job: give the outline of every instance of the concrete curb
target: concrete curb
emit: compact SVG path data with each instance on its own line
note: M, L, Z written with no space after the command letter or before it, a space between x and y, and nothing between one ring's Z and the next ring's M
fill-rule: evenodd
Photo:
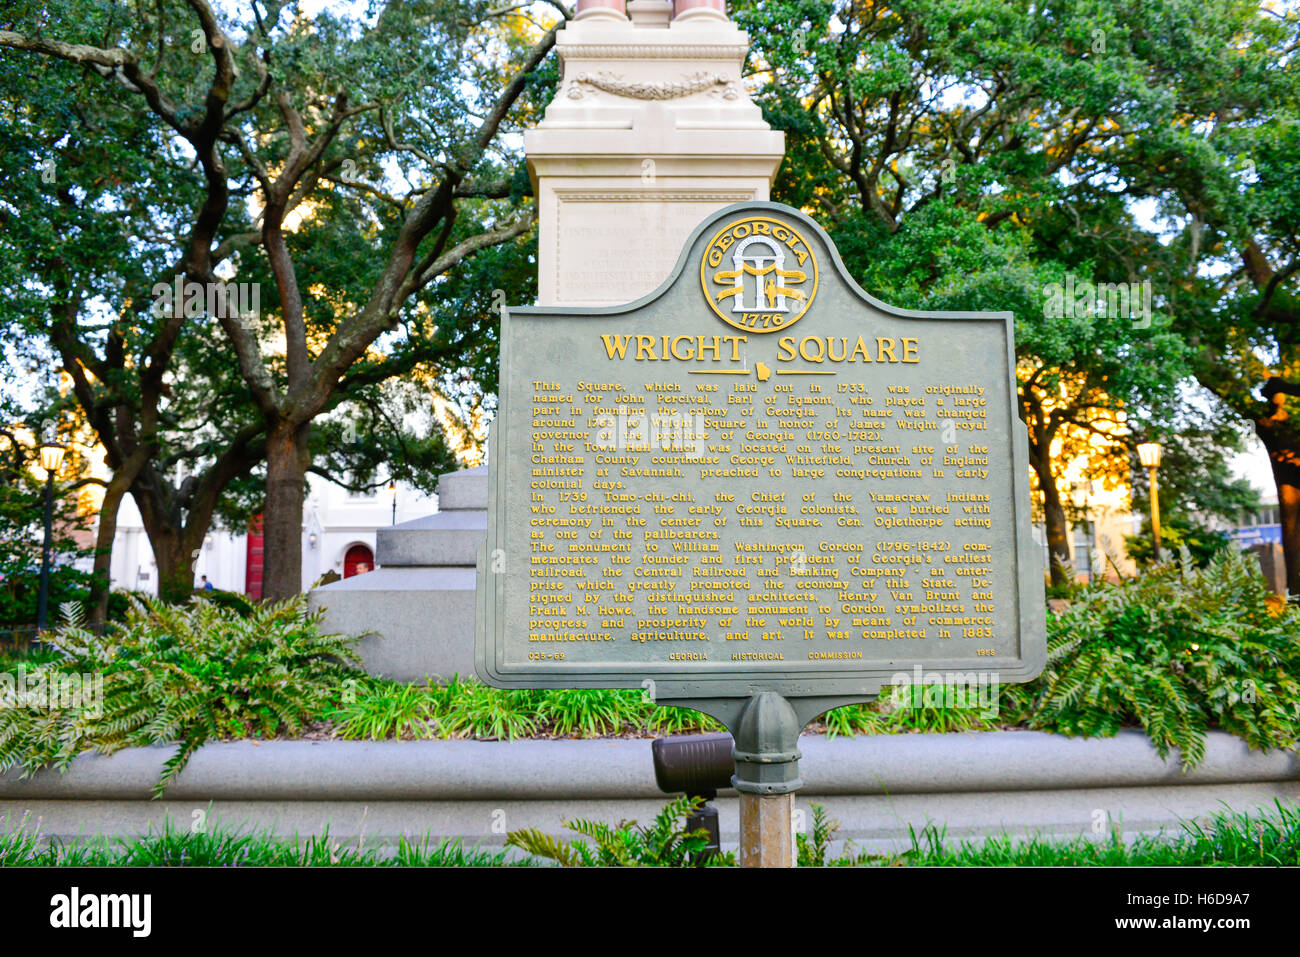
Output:
M159 828L166 817L186 825L199 808L230 825L273 830L281 834L330 833L339 838L386 842L427 833L475 843L500 844L507 828L537 827L570 838L561 821L576 818L648 820L666 800L654 784L649 738L578 741L254 742L218 743L201 748L161 801L149 801L153 783L173 748L154 747L78 757L66 774L46 771L22 781L14 770L0 777L0 830L12 827L27 813L47 836L132 835ZM1244 810L1300 800L1300 756L1286 752L1252 753L1241 740L1221 732L1208 735L1206 759L1194 772L1182 773L1175 756L1162 761L1141 731L1125 731L1111 739L1073 739L1044 732L1006 732L801 739L804 790L797 797L802 809L819 802L843 825L840 836L868 849L898 848L909 828L939 822L953 838L1005 833L1069 837L1096 833L1098 815L1128 836L1169 828L1226 807ZM718 801L725 840L736 839L735 798L725 793Z
M598 739L594 740L440 741L291 741L214 743L201 748L166 794L167 799L302 801L357 800L613 799L661 797L654 782L649 739ZM1141 731L1125 730L1112 739L1069 738L1044 732L989 732L841 737L803 736L801 766L808 794L853 795L1044 790L1075 788L1196 785L1300 780L1300 756L1287 752L1252 752L1241 739L1218 731L1207 736L1206 759L1192 772L1181 771L1175 754L1162 760ZM131 748L110 756L84 754L64 774L48 770L22 781L15 770L0 776L0 800L41 799L147 800L172 747Z

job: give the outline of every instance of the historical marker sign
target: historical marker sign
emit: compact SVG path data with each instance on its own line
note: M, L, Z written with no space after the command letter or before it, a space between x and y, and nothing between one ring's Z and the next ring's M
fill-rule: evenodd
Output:
M902 671L994 673L999 682L1026 680L1041 671L1045 654L1041 550L1031 536L1026 440L1016 412L1012 315L1000 313L925 313L892 308L870 297L848 277L827 235L799 211L769 203L747 203L721 210L695 231L670 279L654 294L620 308L512 308L502 320L500 398L489 457L493 487L487 545L480 563L477 667L483 680L502 687L634 687L653 680L659 698L719 698L773 691L787 698L873 695Z

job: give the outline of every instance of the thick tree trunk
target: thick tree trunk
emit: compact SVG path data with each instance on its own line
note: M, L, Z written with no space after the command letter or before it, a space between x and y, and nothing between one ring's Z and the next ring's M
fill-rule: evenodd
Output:
M1278 495L1279 522L1281 526L1282 544L1286 567L1287 588L1293 599L1300 595L1300 431L1293 427L1278 403L1274 416L1256 421L1257 431L1269 455Z
M284 423L273 423L268 430L266 500L264 528L264 561L263 598L271 600L283 600L301 592L303 509L306 475L310 460L308 445L310 424L294 428Z
M189 541L189 537L182 530L168 529L160 535L151 537L158 574L158 595L164 602L183 603L192 597L194 590L194 565L198 549Z
M1050 579L1053 585L1068 584L1072 580L1068 570L1070 555L1066 517L1054 476L1052 475L1050 457L1031 446L1031 463L1038 477L1040 488L1043 494L1046 534L1049 553Z
M89 604L89 621L94 624L101 624L106 620L111 583L111 563L113 542L117 531L118 515L122 499L127 492L130 482L119 473L114 475L107 488L99 511Z
M198 552L198 546L207 530L206 522L201 530L184 523L181 510L162 478L149 466L141 471L130 491L140 512L153 554L158 575L157 594L161 600L173 603L182 603L189 600L194 590L194 565Z

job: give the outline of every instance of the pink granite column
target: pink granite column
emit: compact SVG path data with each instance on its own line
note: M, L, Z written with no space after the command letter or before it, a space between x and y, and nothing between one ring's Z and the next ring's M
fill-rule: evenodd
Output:
M716 20L728 20L726 9L726 0L674 0L674 20L681 20L686 21L697 18Z
M623 21L627 20L625 0L577 0L577 11L574 19L602 19Z

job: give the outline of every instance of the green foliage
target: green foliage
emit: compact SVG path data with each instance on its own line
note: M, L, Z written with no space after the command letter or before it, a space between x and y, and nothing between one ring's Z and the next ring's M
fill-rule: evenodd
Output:
M0 629L22 626L34 626L37 619L40 568L36 565L19 569L13 569L0 580ZM56 564L51 567L49 582L49 608L53 610L68 602L84 603L89 597L92 574L68 565Z
M376 681L372 679L350 679L346 685L339 705L328 712L328 717L334 722L336 735L345 740L378 740L437 737L438 728L436 720L438 698L425 686Z
M240 593L215 588L211 590L197 590L193 593L196 597L224 609L227 609L240 616L246 618L252 615L255 606L246 596Z
M1050 600L1054 599L1071 600L1081 593L1086 586L1086 583L1077 578L1071 566L1066 564L1066 580L1058 582L1047 581L1045 588L1045 597Z
M1065 841L995 835L981 841L949 842L943 827L931 824L919 830L908 827L909 848L894 854L864 854L849 845L839 856L831 858L828 848L838 826L815 804L813 834L796 836L799 867L844 866L1135 866L1300 866L1300 811L1278 800L1271 811L1259 814L1223 810L1206 820L1189 820L1174 834L1140 835L1125 844L1116 829L1100 841L1083 837ZM529 830L513 843L536 857L511 859L505 851L463 846L459 841L402 838L393 851L342 844L327 833L310 838L280 838L268 832L241 832L213 826L199 831L178 828L169 818L160 831L138 839L96 839L66 843L44 839L26 816L10 828L0 819L0 867L242 866L293 867L368 866L531 866L538 858L571 861L570 866L586 866L588 859L598 864L598 855L588 849L586 858L570 846ZM728 853L714 863L724 866L735 862Z
M695 733L706 733L726 730L717 720L701 712L684 708L662 706L653 708L646 727L655 734L668 735Z
M26 415L2 394L5 386L0 383L0 632L16 627L36 625L39 584L44 539L43 526L46 484L33 441L10 430L15 419L29 419L28 430L39 435L42 426L36 413ZM84 601L90 594L91 574L70 566L69 559L86 555L71 535L75 531L86 531L86 516L78 514L75 495L63 495L64 487L56 476L52 516L52 564L49 583L51 612L67 601ZM62 474L74 474L84 466L84 459L75 450L66 457Z
M821 718L827 736L831 738L841 735L852 737L859 734L941 733L995 730L999 728L999 697L993 697L991 685L987 693L972 687L969 693L979 707L924 701L924 688L899 694L886 690L877 701L867 704L843 706L825 713ZM979 701L980 693L985 693L986 701Z
M1018 839L1005 834L992 836L983 841L948 842L944 828L930 823L919 832L909 826L910 849L896 855L873 856L848 854L833 863L923 866L995 867L1002 866L1036 867L1089 866L1114 867L1297 866L1300 862L1300 810L1276 800L1274 810L1260 815L1224 810L1204 821L1186 820L1177 833L1141 834L1126 843L1116 827L1102 841L1081 837L1068 841L1053 841L1038 837Z
M539 720L547 722L555 733L563 736L601 734L617 734L630 727L644 722L645 713L638 696L621 690L557 690L545 695L537 711Z
M949 842L945 827L931 823L918 830L908 825L909 848L897 853L868 854L855 850L851 842L837 857L831 858L828 848L840 824L827 818L824 807L813 804L814 826L810 835L797 834L798 867L857 866L1075 867L1080 866L1296 866L1300 861L1300 809L1277 800L1272 811L1260 814L1224 810L1204 820L1187 820L1176 833L1139 834L1126 844L1117 825L1101 839L1082 837L1057 842L1037 836L1019 838L1003 833L978 841Z
M1234 548L1233 540L1227 532L1211 529L1182 514L1161 512L1162 552L1178 553L1184 550L1197 567L1205 567L1216 555L1225 550ZM1129 556L1140 566L1148 566L1154 559L1154 543L1151 520L1148 516L1143 522L1140 533L1132 536L1124 536L1125 548Z
M63 844L56 840L44 841L25 816L14 828L0 835L0 866L159 867L204 867L221 866L286 867L377 866L426 867L527 866L529 861L508 861L504 851L465 847L458 841L434 840L427 834L416 841L401 837L395 850L364 847L364 838L354 846L331 839L328 829L320 836L283 838L268 832L234 830L221 826L180 828L168 816L159 832L150 831L141 839L95 840Z
M1026 727L1073 735L1111 737L1124 725L1141 724L1162 756L1177 748L1184 766L1190 769L1203 759L1205 732L1211 726L1238 735L1254 749L1296 748L1300 738L1300 609L1274 601L1253 558L1228 550L1199 570L1189 560L1161 565L1136 578L1088 587L1065 610L1049 618L1048 664L1039 680L1004 691L1003 708Z
M463 681L454 676L447 685L430 689L440 705L438 723L447 735L494 740L509 740L531 734L539 728L537 716L539 693L532 690L500 689L491 687L472 680Z
M585 866L622 867L643 866L676 867L730 866L735 863L733 854L726 852L707 857L703 852L709 840L705 830L688 832L684 830L686 818L703 803L703 799L681 796L668 803L649 826L638 826L636 821L622 821L615 827L603 822L585 820L565 821L564 826L588 839L564 842L534 829L509 832L505 843L535 856L552 860L565 867Z
M812 806L813 817L812 828L808 833L797 832L795 836L796 846L796 861L798 867L821 867L828 866L829 850L830 843L835 833L840 828L840 823L829 818L823 805L816 804Z
M688 709L655 707L640 689L508 690L490 688L474 680L453 676L447 684L410 685L368 678L352 682L338 701L323 717L332 722L339 737L351 740L366 739L467 737L485 739L511 739L522 736L597 737L625 734L704 732L721 728L712 718Z
M330 706L358 663L351 637L320 634L320 613L307 614L303 597L283 603L261 605L246 617L198 598L183 606L133 602L124 624L98 637L76 623L65 623L47 642L61 654L60 661L37 666L24 674L28 687L38 682L48 687L70 675L90 675L90 692L73 707L49 707L20 700L15 686L0 685L0 771L20 766L25 777L43 767L66 768L73 758L87 749L110 754L125 747L177 742L177 750L166 763L153 792L157 798L204 742L225 737L294 734ZM100 681L103 695L93 692Z

